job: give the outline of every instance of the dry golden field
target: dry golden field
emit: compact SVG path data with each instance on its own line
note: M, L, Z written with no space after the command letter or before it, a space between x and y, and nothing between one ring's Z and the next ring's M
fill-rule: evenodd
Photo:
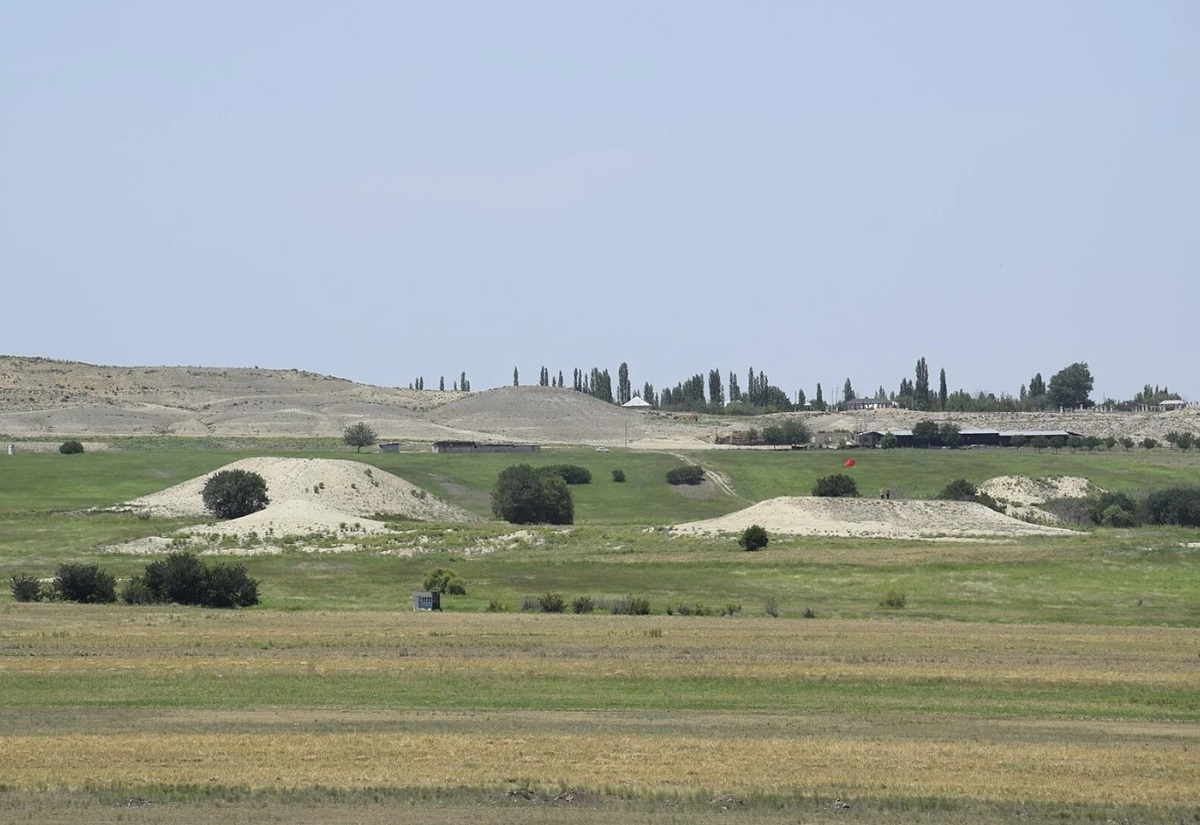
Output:
M291 821L387 821L385 812L418 800L428 815L449 821L522 821L518 813L581 821L608 816L684 822L714 813L710 800L722 798L759 822L867 811L892 821L936 815L956 822L1003 819L1020 807L1033 816L1177 817L1200 808L1200 637L1190 628L1039 626L909 621L850 621L477 614L217 612L5 604L0 617L0 820L52 822L74 810L119 810L132 821L254 821L253 811ZM563 791L575 791L588 805L554 802Z

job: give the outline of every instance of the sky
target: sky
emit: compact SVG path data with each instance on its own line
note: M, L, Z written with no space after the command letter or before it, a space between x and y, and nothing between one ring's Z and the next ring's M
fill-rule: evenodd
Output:
M0 20L0 352L107 364L298 368L391 387L468 375L473 390L537 380L541 365L562 373L628 364L632 383L666 387L697 373L762 371L790 395L822 385L829 401L849 377L860 394L896 389L924 356L934 380L944 368L950 389L1015 393L1032 377L1086 361L1095 379L1093 398L1128 399L1148 382L1200 401L1196 325L1200 236L1200 3L1145 0L1025 2L555 2L170 2L3 0Z

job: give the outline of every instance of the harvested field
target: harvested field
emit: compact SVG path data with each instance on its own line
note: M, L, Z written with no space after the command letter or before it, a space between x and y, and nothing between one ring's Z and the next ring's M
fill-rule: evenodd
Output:
M769 532L800 535L903 539L927 539L949 537L1009 537L1047 535L1071 535L1073 531L1021 522L972 502L938 501L906 501L840 498L796 497L780 497L758 503L723 517L678 525L672 528L675 533L701 535L739 532L756 523Z

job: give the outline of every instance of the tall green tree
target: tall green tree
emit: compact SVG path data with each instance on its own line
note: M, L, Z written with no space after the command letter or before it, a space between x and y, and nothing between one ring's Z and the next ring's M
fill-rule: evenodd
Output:
M1046 385L1040 371L1029 382L1028 394L1033 398L1037 398L1046 394Z
M921 357L916 364L915 373L914 398L916 406L922 410L926 410L930 408L931 401L928 366L924 357Z
M721 378L721 373L719 369L714 369L709 372L708 378L709 400L710 404L715 408L719 408L724 406L724 390Z
M626 362L622 362L619 367L618 372L618 382L617 403L622 404L627 403L632 397L632 388L630 379L628 366Z
M742 401L742 393L738 381L737 375L732 371L729 372L729 391L728 396L730 403Z
M940 371L939 382L939 390L938 395L939 405L939 409L945 410L948 398L948 390L945 370L943 367Z
M813 409L822 411L825 410L825 402L824 402L821 384L817 382L813 405Z
M1066 408L1085 407L1093 405L1090 396L1094 383L1089 367L1085 362L1076 362L1063 369L1051 377L1047 393L1053 405Z
M848 402L856 397L854 391L851 380L852 379L848 378L845 381L843 389L843 402Z
M519 386L519 373L518 368L514 365L513 376L513 386Z
M439 380L439 391L445 392L445 383L444 376L441 376Z

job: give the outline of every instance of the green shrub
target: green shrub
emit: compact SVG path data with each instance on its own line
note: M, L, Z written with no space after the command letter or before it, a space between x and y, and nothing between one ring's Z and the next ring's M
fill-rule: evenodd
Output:
M59 448L59 452L62 454L80 454L84 452L84 446L79 440L69 440L62 443Z
M765 548L769 542L769 537L766 530L762 526L755 524L745 529L741 534L738 540L739 545L743 550L750 551L756 551Z
M423 590L433 592L445 595L466 595L465 583L452 569L438 568L426 573L423 583Z
M978 491L976 486L965 479L960 478L953 481L944 488L937 496L939 500L960 501L974 501Z
M1120 528L1136 526L1136 520L1133 514L1118 505L1114 504L1106 508L1101 515L1099 523L1104 527L1115 528Z
M1137 505L1129 495L1123 492L1105 492L1090 496L1085 499L1091 521L1096 524L1103 524L1104 513L1114 506L1126 512L1132 518L1137 510Z
M588 596L579 596L572 601L572 612L578 614L584 614L591 613L594 609L595 605L593 599Z
M845 474L840 473L821 478L817 481L812 493L813 496L824 497L858 497L857 485L853 478Z
M805 608L803 614L803 618L810 619L816 618L816 612L811 608Z
M122 591L122 599L128 604L175 604L219 608L227 608L251 606L259 602L258 582L249 576L244 565L219 563L210 565L190 553L178 552L146 565L142 575L134 577Z
M721 613L722 616L733 616L740 615L742 611L742 606L738 603L729 602L723 607Z
M712 615L712 609L700 604L681 603L675 608L668 607L667 611L668 615L675 614L682 616L707 616Z
M105 572L97 564L65 563L59 567L57 574L52 585L52 593L55 600L97 604L111 603L116 601L116 581L114 576Z
M893 588L888 590L884 595L879 606L889 609L902 609L906 607L907 600L906 596L903 592Z
M540 472L559 477L568 485L585 484L591 483L592 479L590 471L578 465L558 464L540 468Z
M666 473L666 477L669 484L674 485L698 485L704 480L704 469L697 465L681 465L670 470Z
M1171 488L1151 493L1144 502L1141 509L1145 514L1144 521L1149 524L1160 525L1172 525L1188 527L1200 527L1200 488Z
M229 608L250 606L259 603L258 586L257 581L249 576L244 565L219 562L209 567L207 573L208 584L206 601L200 606L215 608Z
M498 600L494 599L489 601L488 605L485 607L486 612L496 613L497 612L507 612L509 608L507 604Z
M218 471L208 478L202 491L202 499L206 509L220 519L236 519L264 509L269 503L266 482L260 474L240 469Z
M562 594L550 592L542 595L537 598L537 603L541 612L548 613L563 613L565 610L565 601Z
M777 599L773 597L768 597L764 604L764 612L768 617L777 618L780 614L780 610Z
M624 471L621 469L612 469L612 480L618 483L622 483L626 481L626 477Z
M36 577L18 574L11 577L11 590L14 600L18 602L41 602L47 595L42 586L40 580Z
M647 599L640 597L636 597L631 595L612 600L605 603L609 612L614 615L648 615L650 612L650 605Z
M514 524L532 524L536 523L573 524L574 512L573 500L565 482L556 475L536 471L528 464L510 466L501 472L492 493L492 510L496 516Z

